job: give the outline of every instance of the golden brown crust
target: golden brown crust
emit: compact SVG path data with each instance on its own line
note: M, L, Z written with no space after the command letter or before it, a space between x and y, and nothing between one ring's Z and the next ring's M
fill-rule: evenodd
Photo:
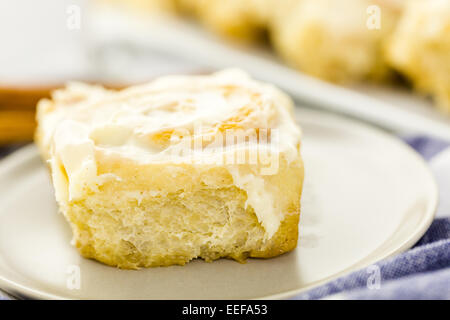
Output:
M300 214L290 214L283 220L279 229L272 239L264 245L258 250L252 250L250 253L250 257L257 258L271 258L293 250L296 248L298 239L298 226Z

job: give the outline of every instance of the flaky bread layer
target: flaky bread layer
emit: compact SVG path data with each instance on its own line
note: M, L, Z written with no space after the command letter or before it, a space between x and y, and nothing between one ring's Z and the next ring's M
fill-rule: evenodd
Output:
M176 265L184 265L193 259L200 258L208 262L222 258L230 258L242 263L248 258L272 258L293 250L297 247L299 214L293 214L286 217L283 221L279 229L272 239L264 243L260 240L254 241L254 245L234 243L212 243L208 246L193 248L182 249L172 254L163 253L157 254L151 254L151 249L143 252L138 249L132 242L126 240L116 243L110 241L116 239L99 239L92 235L90 239L86 242L83 234L90 233L94 230L90 228L86 229L84 224L77 222L71 225L75 235L75 245L82 256L96 260L108 265L125 269L138 269L144 267L152 267ZM254 231L257 235L264 232L258 222L254 214L243 219L244 224L254 226ZM189 241L189 237L185 236L182 241ZM76 214L75 208L71 213ZM199 237L192 236L192 240ZM252 236L250 231L248 236Z
M294 249L297 243L300 208L299 197L302 189L303 173L303 165L300 159L288 164L285 160L281 160L279 172L275 175L266 177L265 183L271 191L282 216L277 231L269 238L265 229L261 224L253 208L246 204L248 199L246 192L234 185L232 177L226 168L184 165L149 165L141 166L97 155L99 174L103 172L112 173L121 179L105 182L95 190L86 190L86 196L75 201L66 200L60 209L70 222L74 235L74 243L84 257L95 259L109 265L127 269L136 269L142 267L166 266L175 264L182 265L196 258L212 261L221 258L230 258L242 262L248 257L267 258L273 257Z

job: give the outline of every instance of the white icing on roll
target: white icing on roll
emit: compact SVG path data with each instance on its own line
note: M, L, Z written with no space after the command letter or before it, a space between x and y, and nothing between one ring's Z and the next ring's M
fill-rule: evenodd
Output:
M75 200L89 184L98 184L101 180L97 175L95 152L111 153L141 163L156 163L185 162L208 159L213 161L225 158L227 154L251 149L252 144L272 155L283 156L289 161L297 157L301 133L291 116L292 108L291 100L275 87L254 81L240 70L227 70L208 76L167 76L144 85L136 86L120 91L110 91L97 86L73 83L53 94L53 100L42 100L38 107L38 117L43 135L42 142L49 155L53 171L65 170L64 174L54 174L53 178L68 184L69 200ZM247 203L253 207L258 218L270 237L277 230L282 218L276 210L271 194L265 191L263 179L255 175L240 175L239 164L226 164L237 186L246 191L248 196ZM256 130L269 132L270 139L240 142L224 140L217 144L211 143L218 135L236 131L249 132ZM193 147L200 137L201 150ZM276 134L276 143L271 140Z

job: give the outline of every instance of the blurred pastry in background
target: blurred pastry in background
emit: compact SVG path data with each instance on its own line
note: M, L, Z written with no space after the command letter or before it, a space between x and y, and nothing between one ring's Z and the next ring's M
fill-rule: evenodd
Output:
M125 6L131 9L136 9L141 10L161 12L167 11L171 11L175 10L175 0L98 0L98 2L102 2L115 5Z
M267 32L267 27L271 9L270 3L274 0L229 0L225 1L221 0L174 0L179 11L192 16L197 19L208 28L222 35L247 41L256 41L262 39Z
M130 2L123 0L98 0L112 3L123 2L151 9L156 8L186 16L191 16L207 28L227 37L254 42L268 39L273 48L288 64L302 72L331 82L347 84L363 82L392 82L397 79L398 73L410 79L415 90L433 96L439 111L450 112L450 27L449 0L281 0L227 0L134 0Z
M395 1L348 0L344 1L326 0L301 0L299 1L291 1L291 6L286 6L273 22L272 28L272 36L274 47L289 64L311 75L333 82L351 82L363 80L383 80L388 78L391 73L382 53L385 40L394 28L401 11L401 5ZM379 28L370 28L367 24L369 17L368 8L375 3L380 9L380 23Z
M409 78L414 86L419 92L432 95L436 102L438 109L450 114L450 0L416 0L406 2L405 11L390 41L387 51L387 57L392 66Z

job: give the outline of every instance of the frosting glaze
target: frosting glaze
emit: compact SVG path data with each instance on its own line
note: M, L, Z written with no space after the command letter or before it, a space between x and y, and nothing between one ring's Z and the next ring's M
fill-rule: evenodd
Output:
M39 130L45 151L48 155L55 185L67 187L54 189L67 190L67 194L56 194L58 202L72 201L82 196L85 187L94 188L107 179L121 179L110 175L97 176L95 152L109 153L135 161L140 164L155 163L188 162L200 165L220 162L228 169L236 185L247 193L247 205L251 205L270 238L275 233L284 215L277 210L273 197L265 188L263 176L268 173L244 170L242 164L226 162L226 156L241 151L247 153L255 146L270 156L283 156L288 162L298 157L301 131L292 118L292 102L286 95L273 86L255 81L241 70L229 69L207 76L167 76L146 84L119 91L107 90L101 87L72 82L65 88L54 92L51 99L41 100L38 105ZM242 134L257 133L255 139L246 138L242 141L232 136L238 132ZM230 132L233 139L227 139Z

